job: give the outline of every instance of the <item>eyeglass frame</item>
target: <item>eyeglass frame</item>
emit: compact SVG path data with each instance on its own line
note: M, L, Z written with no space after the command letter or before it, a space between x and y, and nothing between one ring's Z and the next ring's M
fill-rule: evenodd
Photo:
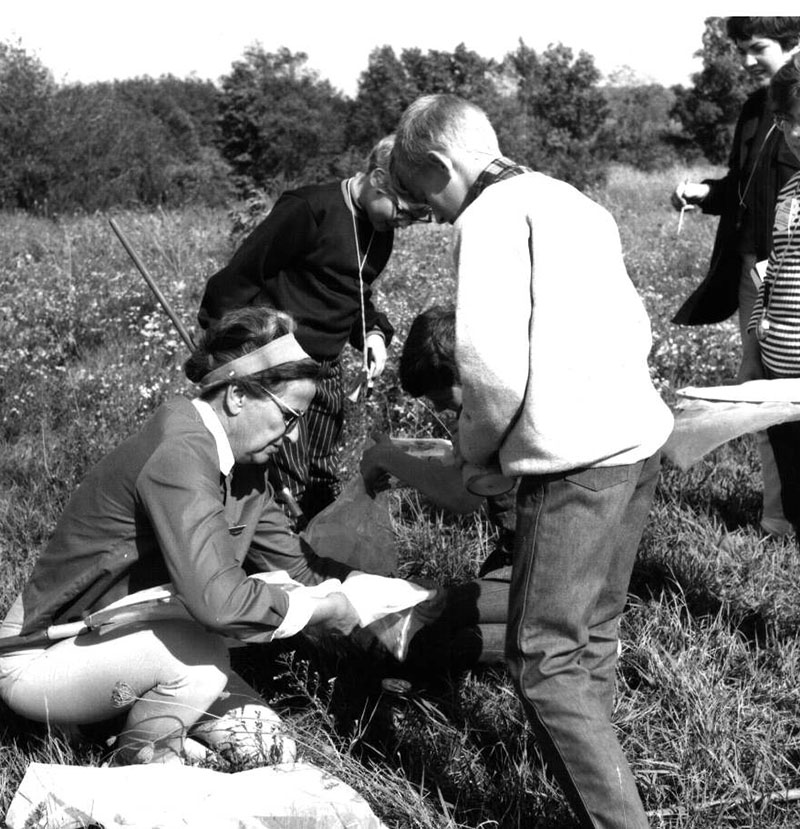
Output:
M426 205L420 205L416 208L412 209L405 208L401 206L399 197L395 193L388 191L387 195L392 202L395 210L395 220L402 221L407 221L414 224L425 224L432 223L433 217L431 209Z
M283 418L285 429L285 434L291 432L294 428L305 415L307 411L299 411L290 406L278 396L261 384L258 385L265 393L277 406Z
M401 203L401 198L395 191L389 183L390 175L388 171L382 167L376 167L373 172L379 172L386 180L386 184L382 183L377 185L380 190L391 201L395 211L395 215L394 220L400 222L407 222L411 224L427 224L433 222L433 215L429 205L414 203L415 207L411 208L403 207ZM402 199L402 201L408 203L408 199Z

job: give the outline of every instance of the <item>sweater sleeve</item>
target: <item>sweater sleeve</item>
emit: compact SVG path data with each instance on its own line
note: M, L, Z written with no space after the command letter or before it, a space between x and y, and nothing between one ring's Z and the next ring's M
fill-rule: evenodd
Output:
M293 194L282 194L267 216L244 241L229 263L208 280L197 317L200 325L205 328L216 322L228 311L252 304L266 283L283 269L301 257L317 228L312 211L306 200Z
M244 570L235 557L221 499L219 473L212 458L208 458L188 439L160 447L151 457L137 479L137 495L152 525L172 583L176 592L196 620L209 629L248 641L268 641L285 616L288 605L287 594L280 588L247 578Z
M528 379L529 330L532 312L531 275L531 229L523 210L502 215L487 205L488 191L462 214L456 226L455 253L458 282L457 304L456 357L462 387L463 407L459 422L459 444L462 455L469 462L481 465L492 464L506 434L516 418L523 399Z

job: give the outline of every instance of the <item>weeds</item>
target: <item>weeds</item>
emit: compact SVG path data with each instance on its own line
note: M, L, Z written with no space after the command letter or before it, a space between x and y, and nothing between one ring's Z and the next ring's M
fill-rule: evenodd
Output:
M800 786L799 608L800 566L794 544L760 540L760 478L752 440L742 438L722 447L687 472L666 465L637 563L625 618L614 721L655 827L697 829L724 827L775 829L800 825L800 806L786 794ZM22 584L72 490L91 464L137 427L164 398L185 388L180 368L185 349L99 215L52 222L9 214L0 233L0 614L4 613ZM509 679L502 670L446 678L412 694L402 719L389 728L382 725L380 679L399 670L390 658L339 643L322 648L301 641L288 650L249 647L233 653L237 669L280 712L301 758L322 766L362 793L389 827L565 828L574 825L560 791L547 775ZM713 385L734 380L739 336L734 322L699 328L674 327L670 317L706 271L716 220L689 212L679 236L668 193L686 171L649 175L618 169L597 197L617 218L629 271L649 310L653 328L652 375L668 403L682 385ZM229 219L221 210L117 215L130 241L191 330L204 281L230 256ZM403 575L445 584L472 579L494 539L482 516L445 516L418 494L397 490L391 498ZM455 289L448 251L450 229L425 226L398 233L395 253L375 295L397 329L393 358L415 314L431 304L452 301ZM400 392L393 360L371 399L350 409L341 463L345 478L356 471L365 436L376 430L409 436L448 436L448 424ZM75 742L1 710L0 715L0 814L4 813L29 761L98 764L102 753L96 741ZM351 352L345 364L356 367L359 357Z

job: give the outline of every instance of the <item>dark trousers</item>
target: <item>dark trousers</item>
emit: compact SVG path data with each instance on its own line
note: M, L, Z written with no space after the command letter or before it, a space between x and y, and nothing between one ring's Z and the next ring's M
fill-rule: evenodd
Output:
M791 421L770 427L767 431L768 437L774 453L781 484L781 497L784 514L794 529L798 543L800 545L800 421Z

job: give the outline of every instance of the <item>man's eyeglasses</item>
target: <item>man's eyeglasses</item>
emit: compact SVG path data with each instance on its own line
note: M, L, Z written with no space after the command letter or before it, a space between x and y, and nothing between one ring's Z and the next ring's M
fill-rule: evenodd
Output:
M433 219L431 210L427 205L412 201L397 194L395 190L390 184L388 171L378 166L374 171L376 185L391 201L395 210L394 222L402 226L417 223L431 223Z
M427 205L413 205L406 203L401 203L400 199L394 194L388 194L395 208L395 220L399 222L411 224L414 223L432 223L432 213L430 209Z
M282 415L285 427L285 433L289 433L295 426L301 418L305 415L304 411L298 411L288 405L279 397L261 384L261 388L278 407Z

